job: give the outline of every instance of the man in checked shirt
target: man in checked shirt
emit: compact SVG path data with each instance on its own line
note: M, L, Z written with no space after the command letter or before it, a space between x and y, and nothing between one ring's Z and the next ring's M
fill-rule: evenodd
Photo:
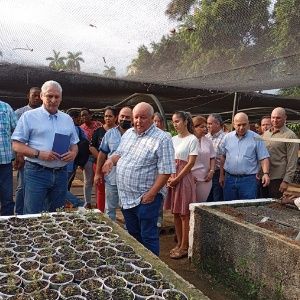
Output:
M161 202L166 192L165 186L171 173L175 173L175 164L174 151L171 138L168 134L156 127L153 123L153 119L154 111L152 106L142 101L133 108L133 119L134 127L127 130L123 135L119 146L114 155L109 158L105 163L102 170L107 174L116 164L117 183L118 191L127 230L130 234L147 248L155 254L159 256L159 235L157 223Z
M4 102L0 101L0 192L1 212L1 216L13 215L14 211L13 192L13 181L12 160L13 158L11 142L11 135L17 123L17 118L11 106Z

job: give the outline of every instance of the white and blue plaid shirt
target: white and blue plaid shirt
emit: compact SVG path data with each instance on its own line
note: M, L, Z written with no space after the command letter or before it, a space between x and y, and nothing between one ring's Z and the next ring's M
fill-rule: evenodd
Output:
M206 138L207 137L212 141L214 149L216 153L216 162L215 169L218 170L220 169L220 160L221 156L220 149L221 144L225 136L226 135L222 129L221 130L213 135L210 133L206 134Z
M0 164L6 164L10 163L13 157L11 142L11 135L17 123L17 118L13 110L10 105L4 102L0 101Z
M117 184L119 196L123 209L128 209L136 206L140 203L142 195L145 193L152 187L158 175L163 174L171 174L176 172L175 165L175 155L171 137L163 131L159 129L154 125L150 125L152 126L142 134L137 134L133 128L127 130L122 137L120 145L114 154L119 155L120 158L117 164ZM166 189L164 188L159 192L165 195Z

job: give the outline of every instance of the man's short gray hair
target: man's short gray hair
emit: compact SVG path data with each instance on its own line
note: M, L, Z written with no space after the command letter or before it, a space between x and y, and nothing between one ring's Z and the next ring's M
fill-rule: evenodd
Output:
M47 81L42 85L41 90L43 93L47 90L48 87L52 86L56 88L60 93L61 95L62 93L62 89L61 85L57 82L53 80L48 80L50 81Z
M214 118L221 126L223 123L223 121L221 115L213 113L214 114L211 114L207 117L211 117Z

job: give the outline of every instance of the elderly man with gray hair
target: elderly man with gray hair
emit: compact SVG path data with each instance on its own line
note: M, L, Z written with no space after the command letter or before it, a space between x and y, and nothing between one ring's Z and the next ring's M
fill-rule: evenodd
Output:
M43 84L40 96L44 105L40 107L26 112L22 115L12 136L12 142L14 151L25 156L25 186L24 209L24 214L32 214L47 211L53 212L64 205L67 191L67 184L68 180L67 165L69 162L73 161L77 154L78 149L76 144L79 141L72 118L68 115L58 110L58 108L62 100L62 89L59 83L55 81L48 81Z
M270 183L268 187L269 197L276 198L280 198L287 189L288 188L288 184L292 182L297 167L297 163L298 155L299 145L295 143L289 143L277 141L272 141L272 138L276 138L297 139L296 134L285 125L287 117L286 114L285 109L281 107L277 107L272 111L271 116L271 121L272 127L263 134L263 138L266 139L266 146L270 155Z
M220 172L220 158L221 156L219 152L219 147L222 142L224 138L225 134L222 128L223 121L221 116L218 114L212 114L208 116L207 120L207 124L208 134L205 136L207 137L212 141L214 149L216 153L216 163L213 177L212 178L212 187L209 195L207 200L208 202L219 201L223 201L223 189L219 182Z
M222 155L221 160L220 183L224 188L224 201L247 199L255 199L257 196L257 174L259 170L259 165L261 165L263 175L261 180L264 187L268 185L270 181L269 176L269 154L263 141L259 139L259 135L249 129L249 122L248 117L245 113L239 112L234 117L234 125L235 131L230 132L225 136L220 148Z
M157 226L157 222L162 200L166 193L165 186L169 178L170 174L175 173L175 155L171 137L161 130L156 127L153 123L153 117L154 111L152 106L142 101L133 108L133 128L128 129L123 135L119 146L112 156L108 158L103 166L103 172L106 174L110 172L115 164L116 166L116 179L119 197L128 233L150 250L158 256L159 254L159 234Z

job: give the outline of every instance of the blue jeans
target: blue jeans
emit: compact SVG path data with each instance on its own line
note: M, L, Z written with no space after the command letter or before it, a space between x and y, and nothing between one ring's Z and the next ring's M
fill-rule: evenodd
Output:
M40 213L44 211L55 212L59 208L64 207L67 189L68 178L67 169L66 167L58 170L46 168L34 163L26 162L24 171L25 186L24 209L24 214L31 214Z
M159 254L159 231L157 226L157 222L160 208L163 197L162 194L158 193L155 198L154 201L148 204L140 204L132 208L128 209L122 209L127 229L130 235L131 235L148 249L158 256Z
M14 213L13 191L13 178L12 163L8 163L10 164L0 164L0 192L1 212L1 216L6 216L13 215Z
M213 176L212 181L212 187L209 195L207 199L207 202L211 202L222 201L224 200L223 195L223 189L219 183L220 171L221 170L216 170Z
M66 194L66 200L70 202L73 206L74 207L83 206L84 202L68 190ZM69 182L73 176L75 171L77 170L69 172L68 173L68 184Z
M18 170L17 177L17 181L18 183L15 194L15 212L17 215L21 215L23 214L24 204L24 166Z
M224 200L227 201L233 200L252 199L256 199L257 193L257 183L256 174L239 177L237 176L233 176L227 173L225 173L224 195Z
M116 219L116 210L119 206L119 197L117 187L117 185L110 185L110 184L106 182L105 185L105 212L111 219L115 221Z

